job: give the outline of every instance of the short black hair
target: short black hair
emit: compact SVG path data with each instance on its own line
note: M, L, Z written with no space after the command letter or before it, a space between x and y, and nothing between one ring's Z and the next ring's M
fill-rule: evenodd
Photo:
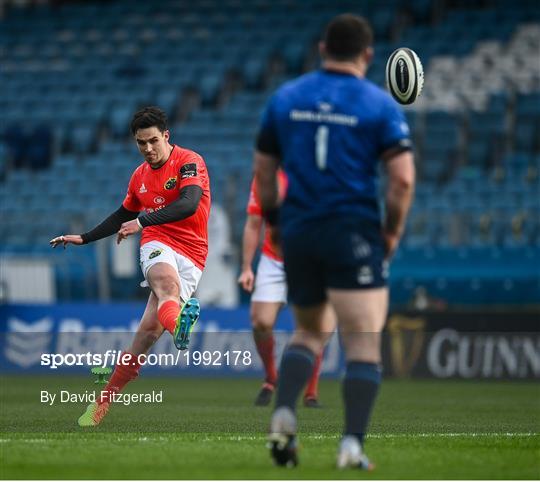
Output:
M137 130L153 127L157 127L162 133L168 129L168 122L166 113L160 108L153 106L149 106L141 109L134 114L130 126L132 135L136 134Z
M351 14L342 14L332 19L326 28L324 40L327 55L334 60L343 61L353 60L373 43L373 31L368 21L363 17Z

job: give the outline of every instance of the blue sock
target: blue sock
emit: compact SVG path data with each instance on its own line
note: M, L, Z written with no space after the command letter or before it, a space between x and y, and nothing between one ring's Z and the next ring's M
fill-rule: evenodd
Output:
M361 444L363 444L372 408L377 395L382 376L382 371L380 365L372 363L357 361L352 361L347 363L345 378L343 382L343 395L345 407L345 435L355 435L359 440Z
M283 355L279 371L276 402L276 408L284 406L288 407L294 411L296 406L297 400L302 390L312 373L315 359L315 354L309 349L301 345L290 345L285 351Z

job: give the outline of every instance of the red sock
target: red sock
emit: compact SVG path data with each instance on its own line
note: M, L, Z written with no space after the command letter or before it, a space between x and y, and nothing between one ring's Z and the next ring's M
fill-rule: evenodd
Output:
M322 357L322 353L317 356L315 361L312 374L305 391L304 398L307 399L316 399L318 396L318 383L321 369Z
M110 395L112 392L119 393L129 381L133 380L138 376L140 368L140 364L136 356L128 352L123 352L121 355L120 363L117 364L111 377L105 388L103 389L98 402L100 404L106 402L110 402Z
M254 338L257 349L263 363L265 371L265 382L271 385L275 385L277 380L277 372L274 359L274 338L273 334L266 336L261 336L254 330Z
M180 311L180 307L178 302L170 300L162 304L162 305L158 310L158 317L159 321L164 328L172 334L173 334L176 327L176 321L179 315Z

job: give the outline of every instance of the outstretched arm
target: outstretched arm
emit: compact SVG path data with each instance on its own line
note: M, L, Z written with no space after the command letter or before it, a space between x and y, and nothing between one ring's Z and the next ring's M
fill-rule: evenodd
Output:
M69 244L81 245L96 241L109 236L115 233L119 230L123 223L135 219L139 213L134 211L129 211L122 205L118 210L113 213L97 226L88 232L78 235L69 234L56 237L50 241L50 245L54 248L60 244L63 244L64 248Z

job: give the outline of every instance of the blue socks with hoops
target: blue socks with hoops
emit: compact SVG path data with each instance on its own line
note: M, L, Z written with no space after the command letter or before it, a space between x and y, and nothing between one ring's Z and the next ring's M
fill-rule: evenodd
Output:
M372 408L376 398L382 377L382 372L380 364L358 361L351 361L347 363L345 378L342 385L345 408L345 435L352 435L356 436L361 444L363 444Z
M290 345L285 351L283 355L279 371L276 404L276 408L285 406L295 411L296 404L299 396L311 375L312 375L315 359L315 355L309 348L299 345Z

